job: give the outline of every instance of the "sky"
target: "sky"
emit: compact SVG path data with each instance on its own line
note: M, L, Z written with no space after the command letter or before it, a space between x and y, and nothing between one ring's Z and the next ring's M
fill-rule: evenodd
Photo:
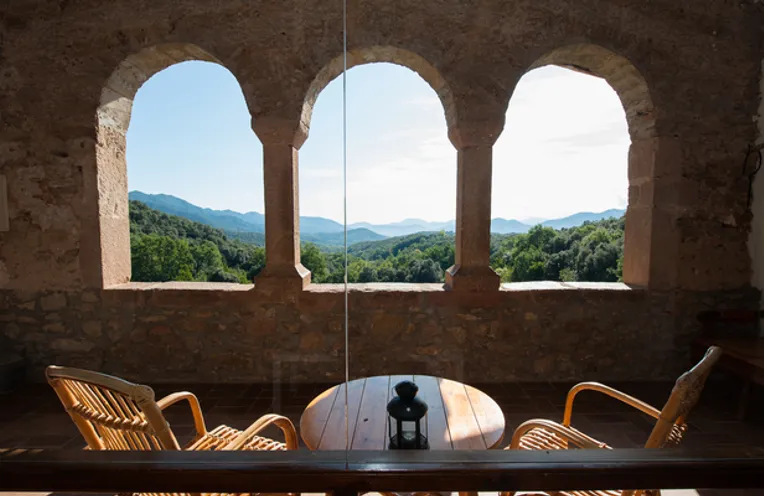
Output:
M510 101L504 130L494 147L492 217L523 220L555 219L581 211L599 212L611 208L625 208L627 199L627 155L630 142L624 112L616 94L604 80L550 65L528 72L519 82ZM251 128L251 119L238 82L226 68L208 62L185 62L170 67L148 79L135 96L127 140L128 181L130 190L174 195L202 207L263 212L262 146ZM347 73L348 179L348 222L392 223L409 217L442 222L456 217L456 151L448 139L443 107L434 90L412 70L391 64L379 63L353 67ZM299 153L300 213L304 216L318 216L343 221L342 146L342 82L339 76L322 91L315 105L308 138Z

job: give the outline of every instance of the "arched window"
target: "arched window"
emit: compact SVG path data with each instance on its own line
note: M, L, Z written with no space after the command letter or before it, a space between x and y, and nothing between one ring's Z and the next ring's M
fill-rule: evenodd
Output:
M148 80L136 93L127 139L128 184L131 202L131 256L133 281L157 281L182 280L248 283L262 265L262 251L235 241L241 238L262 248L264 231L262 171L262 146L250 127L251 118L236 79L228 70L214 63L189 61L165 69ZM171 216L159 216L145 207Z
M505 283L537 280L613 282L622 280L624 220L628 199L628 178L627 169L630 140L626 116L617 94L604 79L562 67L551 65L529 71L517 84L507 111L505 129L494 148L494 176L492 206L492 230L495 239L491 262Z
M347 75L348 210L349 282L442 282L445 270L454 263L455 171L455 150L449 141L443 105L434 89L413 70L393 63L372 63L351 68ZM300 195L302 263L311 270L313 282L341 282L343 275L340 247L343 241L342 136L342 79L336 77L319 94L312 111L310 135L300 152Z
M186 47L189 61L177 63L178 47L172 47L174 61L160 47L142 52L129 59L117 69L104 90L98 114L99 136L97 175L103 286L129 281L138 282L185 281L249 283L264 264L264 240L262 148L251 127L251 119L242 91L232 73L212 59L201 61L200 50Z

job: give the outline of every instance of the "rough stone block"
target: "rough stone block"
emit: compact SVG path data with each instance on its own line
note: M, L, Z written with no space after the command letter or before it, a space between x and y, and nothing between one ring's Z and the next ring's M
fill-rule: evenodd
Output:
M47 295L40 298L40 306L42 310L47 312L52 311L60 310L66 307L67 303L66 295L63 293L52 293L54 294Z

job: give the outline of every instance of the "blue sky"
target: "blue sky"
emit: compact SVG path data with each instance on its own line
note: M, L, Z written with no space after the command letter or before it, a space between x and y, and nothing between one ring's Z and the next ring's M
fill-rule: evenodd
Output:
M626 207L628 135L624 113L616 94L604 80L556 67L545 67L526 74L517 86L509 106L505 129L494 148L492 216L518 219L559 217L582 211L597 211ZM127 139L128 187L150 193L172 194L204 207L263 212L262 148L250 125L250 116L237 80L225 68L208 62L185 62L161 71L142 85L135 98ZM455 218L456 178L456 152L448 140L443 108L434 91L414 71L390 64L370 64L353 68L348 73L348 222L386 223L414 217L435 221ZM342 220L342 82L338 77L323 90L315 104L309 137L300 151L300 214Z

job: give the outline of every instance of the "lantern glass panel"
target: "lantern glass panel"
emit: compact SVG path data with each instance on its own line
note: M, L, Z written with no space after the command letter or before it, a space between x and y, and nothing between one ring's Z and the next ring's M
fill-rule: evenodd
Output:
M404 421L400 424L402 424L402 437L404 443L414 443L416 440L416 422L412 421Z

